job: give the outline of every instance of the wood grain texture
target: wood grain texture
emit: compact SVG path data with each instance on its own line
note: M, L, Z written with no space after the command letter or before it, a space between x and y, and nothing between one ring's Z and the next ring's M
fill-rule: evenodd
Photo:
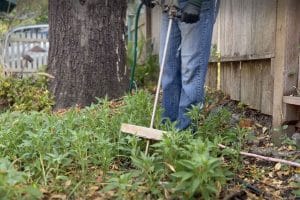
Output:
M230 96L231 99L234 100L240 101L241 99L241 74L240 63L242 62L226 62L228 63L223 63L221 67L221 90L223 91Z
M205 85L210 88L215 89L217 89L217 63L210 63L208 69L206 77L206 83Z
M250 57L254 55L267 55L274 54L275 50L275 41L276 19L276 0L222 0L220 6L219 14L214 29L213 40L213 44L217 44L217 37L219 30L221 37L221 43L220 45L222 57L236 58L236 62L241 57ZM218 21L221 20L221 27L218 31Z
M288 96L284 96L283 98L283 102L287 104L296 105L300 106L300 97Z
M139 126L128 124L123 123L121 126L121 132L122 132L134 135L140 137L152 140L161 140L164 132L160 130L156 129Z
M298 69L298 56L299 50L297 46L299 45L300 31L300 25L298 22L300 15L299 8L300 10L300 1L294 0L278 0L277 13L276 45L276 49L274 63L274 91L273 114L273 127L279 127L284 121L293 120L299 118L299 114L295 108L296 107L287 104L283 104L283 96L289 94L291 89L297 84L297 73L295 73ZM276 135L273 137L277 137Z
M261 73L262 73L261 79L262 77L261 86L262 91L261 94L261 112L265 114L272 115L273 105L273 96L274 84L274 80L272 74L272 66L271 59L268 59L261 61L262 69Z
M256 109L259 110L261 109L261 105L262 89L261 90L262 82L262 64L258 61L248 61L250 62L246 62L242 63L241 70L241 101L246 104L250 106L250 108Z

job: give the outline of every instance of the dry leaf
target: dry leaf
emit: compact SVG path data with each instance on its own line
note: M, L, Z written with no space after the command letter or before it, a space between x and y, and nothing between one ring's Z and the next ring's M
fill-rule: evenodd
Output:
M71 185L72 181L71 180L67 180L69 181L66 181L64 186L65 188L65 189L69 187Z
M48 190L44 188L40 188L40 192L42 192L44 194L48 194L50 192Z
M282 166L281 163L277 163L275 166L275 171L279 171L280 170Z
M268 128L267 127L263 127L262 129L262 133L265 134L268 130Z
M175 168L171 165L167 163L165 163L172 172L176 172Z
M257 123L254 124L259 128L262 128L263 126L261 124Z
M239 123L240 127L243 128L250 128L254 125L254 121L250 119L241 119Z
M67 198L68 197L64 194L53 194L52 196L51 194L50 200L66 200Z
M89 189L89 191L94 191L94 192L100 189L99 188L98 186L91 186Z
M293 146L289 145L288 148L289 151L293 151L297 149Z
M103 180L102 176L98 176L96 180L98 183L102 183L103 181Z

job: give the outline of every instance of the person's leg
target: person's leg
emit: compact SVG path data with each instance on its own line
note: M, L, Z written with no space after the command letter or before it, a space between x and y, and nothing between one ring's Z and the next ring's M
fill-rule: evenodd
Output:
M202 105L204 101L204 88L205 80L210 53L213 28L215 17L215 0L203 0L200 17L200 19L197 23L193 24L181 23L180 26L182 36L181 49L182 68L181 69L182 87L178 115L178 124L177 128L180 130L187 128L191 123L190 118L186 114L187 110L193 105Z
M178 110L181 88L181 73L180 75L181 64L179 50L180 45L181 41L181 36L177 20L175 20L172 27L168 49L166 59L162 80L162 87L163 91L162 104L164 110L163 113L163 119L168 119L172 122L176 120L178 116ZM169 21L168 15L164 12L162 18L160 41L160 64L162 64L163 53L166 40L167 32Z

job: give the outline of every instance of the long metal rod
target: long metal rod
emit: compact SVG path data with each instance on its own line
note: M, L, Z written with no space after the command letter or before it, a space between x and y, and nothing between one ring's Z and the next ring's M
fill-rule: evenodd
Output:
M155 119L155 115L156 113L159 96L160 88L162 80L163 70L164 72L165 63L168 51L169 42L172 28L173 20L172 16L171 18L170 16L168 27L166 39L166 43L165 43L163 55L162 62L160 69L160 72L157 86L155 98L154 104L151 121L150 128L153 128ZM149 141L148 139L145 154L147 155L149 148Z

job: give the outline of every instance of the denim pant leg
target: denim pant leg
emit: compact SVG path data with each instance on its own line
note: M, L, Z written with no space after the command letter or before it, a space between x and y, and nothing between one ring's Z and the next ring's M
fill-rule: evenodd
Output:
M190 124L191 120L186 114L187 110L193 105L199 105L203 104L205 98L204 89L205 80L210 54L213 27L215 20L215 0L203 0L200 17L200 19L197 23L193 24L189 24L180 22L181 38L182 38L181 45L181 71L182 87L180 99L178 117L178 121L177 128L180 130L187 128Z
M163 119L169 119L172 123L177 119L178 115L178 111L179 103L181 88L181 62L179 54L179 49L181 41L181 34L178 26L178 22L176 19L173 23L170 38L165 64L162 80L162 87L163 91L162 104L164 110L163 113ZM163 52L166 40L166 36L168 27L169 19L167 14L163 13L162 19L160 41L160 65L163 57Z

